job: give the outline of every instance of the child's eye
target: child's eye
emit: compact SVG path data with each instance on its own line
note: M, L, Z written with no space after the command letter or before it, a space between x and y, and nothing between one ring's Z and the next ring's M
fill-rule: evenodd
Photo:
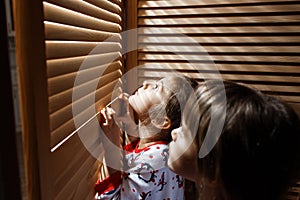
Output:
M157 89L159 87L158 82L153 82L152 85L152 89Z

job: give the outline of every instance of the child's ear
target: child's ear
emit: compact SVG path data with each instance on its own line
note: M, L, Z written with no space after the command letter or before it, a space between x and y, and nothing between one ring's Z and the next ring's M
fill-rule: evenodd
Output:
M165 109L165 105L163 104L156 104L151 107L149 111L149 116L151 120L151 122L156 128L161 129L167 129L171 127L171 121L169 117L167 115Z
M165 129L165 130L170 128L171 126L171 122L170 117L169 119L166 115L163 120L160 121L160 123L158 123L154 121L152 121L152 123L156 128L161 129Z

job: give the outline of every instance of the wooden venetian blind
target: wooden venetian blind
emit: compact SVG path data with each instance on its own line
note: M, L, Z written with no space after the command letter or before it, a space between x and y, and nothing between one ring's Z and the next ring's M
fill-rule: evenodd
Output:
M268 94L275 95L290 103L300 115L300 12L300 1L288 0L198 0L164 1L160 0L137 0L137 16L136 27L139 28L138 41L139 50L137 54L137 63L140 67L138 80L139 84L146 79L158 78L174 70L198 79L212 78L219 73L224 80L230 80L247 84L257 88Z
M97 119L95 118L96 108L104 107L111 100L111 96L117 87L123 72L122 49L122 40L121 36L123 16L122 9L123 0L37 0L33 1L29 0L16 1L14 3L15 35L18 73L19 77L23 141L24 145L24 157L26 176L26 189L28 199L39 200L94 199L94 190L93 186L98 177L99 163L96 158L101 154L99 139L99 128Z
M56 199L92 199L93 195L93 186L97 177L98 162L94 159L96 155L92 155L91 148L97 148L97 144L98 127L86 125L96 112L96 108L103 107L111 100L111 96L115 87L119 82L122 75L123 69L121 50L122 50L121 36L122 26L122 9L121 0L87 0L83 1L75 0L48 0L43 2L44 16L46 56L48 83L50 128L50 143L53 159L54 195ZM79 129L85 129L79 140L78 135ZM82 138L89 138L89 141L83 141Z
M110 100L110 95L122 73L121 48L122 48L120 32L122 31L121 22L121 9L119 1L103 1L91 0L81 1L59 0L49 0L43 2L44 10L44 17L47 64L48 80L49 105L51 136L51 148L57 144L71 133L76 130L73 119L77 117L73 114L84 115L87 109L96 109L94 104L85 104L84 101L90 95L94 95L97 106L107 104ZM84 91L75 99L71 97L75 89ZM72 107L74 104L83 105L77 113L72 112ZM88 114L80 119L82 124L92 117ZM75 83L76 77L81 79ZM97 87L94 87L95 83Z

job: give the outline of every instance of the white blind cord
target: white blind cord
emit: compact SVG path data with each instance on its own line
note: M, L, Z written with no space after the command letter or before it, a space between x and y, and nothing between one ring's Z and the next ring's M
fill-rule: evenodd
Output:
M63 144L74 135L83 127L86 125L92 120L100 114L100 111L99 111L95 114L89 119L75 130L61 141L52 148L51 147L51 152L53 152ZM106 105L106 107L110 106L113 103L119 98L117 96L116 98L111 101L111 102Z

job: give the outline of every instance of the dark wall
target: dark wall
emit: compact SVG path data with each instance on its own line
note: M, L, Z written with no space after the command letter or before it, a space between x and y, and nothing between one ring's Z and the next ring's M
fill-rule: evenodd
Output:
M8 199L8 200L12 199L16 200L21 199L19 171L18 166L18 161L16 143L16 134L14 116L14 109L12 93L11 76L10 72L9 57L6 22L5 7L4 1L0 1L0 40L1 38L0 44L1 60L0 58L1 78L1 98L2 102L1 115L2 115L1 120L2 129L0 135L0 199Z

